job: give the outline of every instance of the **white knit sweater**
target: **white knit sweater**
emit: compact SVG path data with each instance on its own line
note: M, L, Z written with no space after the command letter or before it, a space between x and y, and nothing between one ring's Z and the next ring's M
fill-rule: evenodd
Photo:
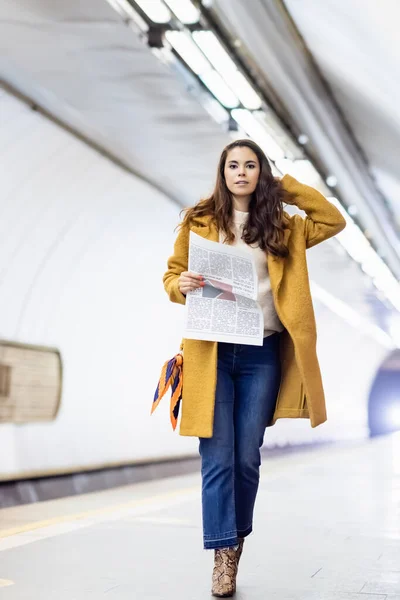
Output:
M259 284L258 291L258 302L262 309L264 321L264 338L278 331L282 331L284 328L278 317L275 308L268 271L266 253L257 246L247 244L241 239L243 227L247 220L249 213L240 211L234 209L234 217L233 232L235 235L235 241L230 244L236 246L242 249L245 248L253 253L256 266ZM224 235L220 231L219 242L224 243Z

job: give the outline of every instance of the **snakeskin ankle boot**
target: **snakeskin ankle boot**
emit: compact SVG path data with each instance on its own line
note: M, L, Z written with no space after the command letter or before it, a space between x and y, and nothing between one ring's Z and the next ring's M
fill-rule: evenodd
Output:
M216 597L232 597L236 590L237 561L236 554L237 551L233 548L224 548L222 549L216 549L214 556L214 566L212 578L212 595Z

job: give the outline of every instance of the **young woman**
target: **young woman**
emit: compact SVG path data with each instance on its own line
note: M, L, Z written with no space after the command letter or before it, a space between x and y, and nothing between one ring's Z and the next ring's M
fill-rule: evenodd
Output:
M198 437L201 458L204 549L214 549L214 567L212 579L212 595L219 597L232 596L236 589L236 575L245 537L252 532L254 506L259 482L260 452L266 427L273 425L278 418L309 418L313 428L326 421L325 400L316 351L316 328L306 264L306 249L340 232L346 224L342 214L316 190L299 182L287 174L280 181L273 176L269 162L262 150L252 141L244 139L229 144L223 151L219 162L216 185L212 195L186 211L163 281L171 301L184 304L187 292L204 285L201 274L188 273L188 243L190 229L210 240L245 247L254 254L259 280L258 301L262 308L264 319L264 338L262 346L256 346L185 339L182 343L184 354L182 412L180 434ZM283 210L283 204L295 204L307 214L291 216Z

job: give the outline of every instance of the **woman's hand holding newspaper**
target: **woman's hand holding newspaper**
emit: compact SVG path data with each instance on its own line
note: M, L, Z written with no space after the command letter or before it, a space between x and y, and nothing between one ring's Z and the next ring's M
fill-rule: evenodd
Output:
M181 293L185 295L189 292L204 286L205 285L203 276L195 274L195 273L187 271L188 272L182 272L178 280L179 289Z

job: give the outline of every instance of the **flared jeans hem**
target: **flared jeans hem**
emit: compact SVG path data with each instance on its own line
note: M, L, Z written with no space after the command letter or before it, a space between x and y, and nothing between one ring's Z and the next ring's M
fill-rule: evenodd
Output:
M225 538L221 538L214 540L208 540L204 539L204 549L216 549L232 547L237 546L238 542L238 538L237 535Z
M237 533L238 537L241 538L247 537L251 532L252 534L253 529L252 525L250 526L244 530L238 530Z
M239 542L238 538L243 538L248 536L253 530L252 526L249 526L248 528L242 531L237 530L237 535L232 535L232 533L227 534L227 537L220 537L217 539L207 539L207 537L215 537L213 536L205 536L204 543L204 549L216 549L232 547L237 546Z

